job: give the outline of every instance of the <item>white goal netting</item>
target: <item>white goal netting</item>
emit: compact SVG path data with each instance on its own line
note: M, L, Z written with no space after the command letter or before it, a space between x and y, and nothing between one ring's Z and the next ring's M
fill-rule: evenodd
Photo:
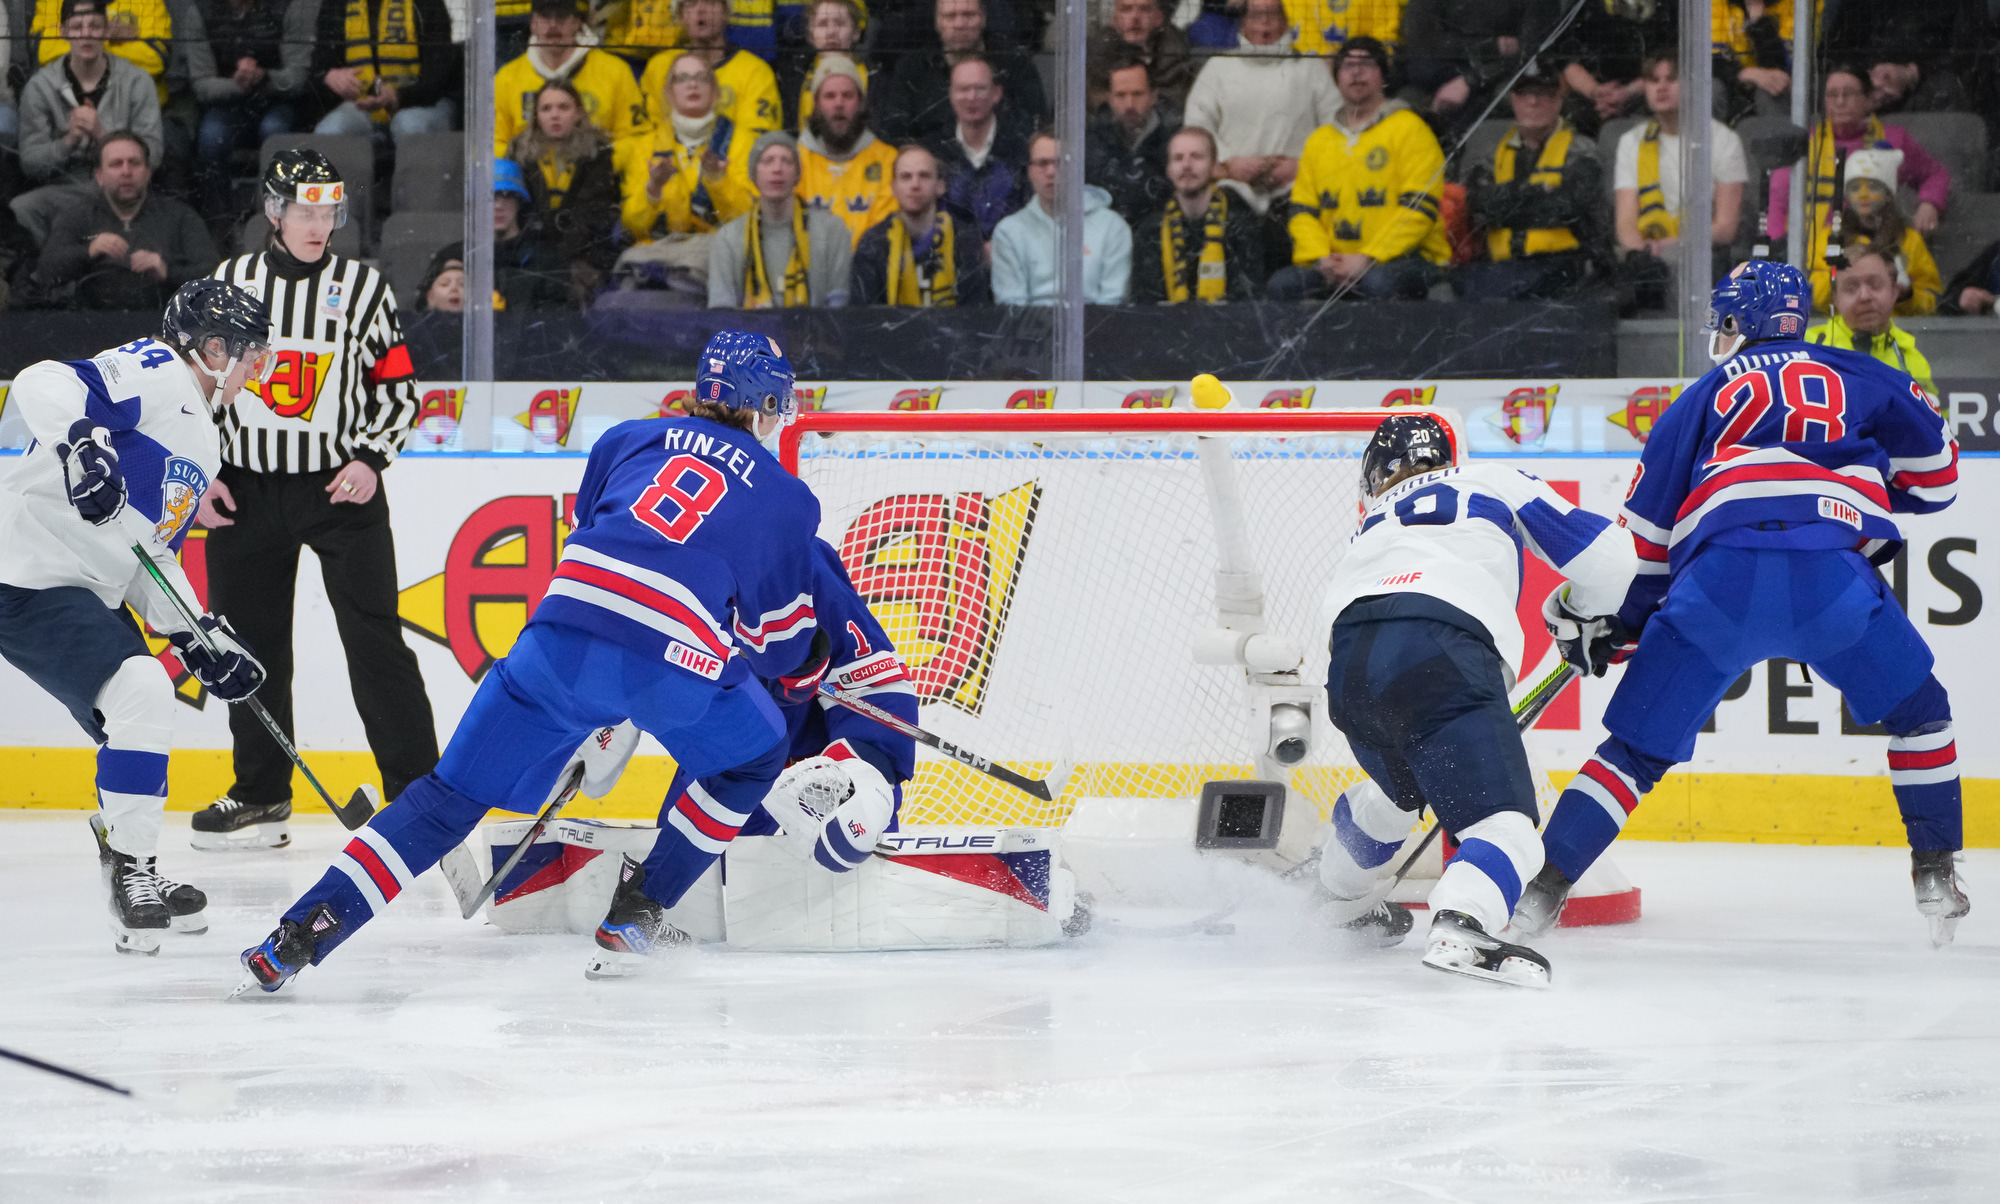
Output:
M821 534L838 548L857 585L917 678L924 726L965 747L1038 776L1074 762L1064 795L1052 806L928 754L905 798L904 823L1055 825L1064 822L1079 797L1189 798L1207 781L1258 776L1252 758L1267 742L1264 715L1253 707L1243 668L1196 664L1191 650L1197 632L1216 626L1217 527L1191 430L1127 434L1051 429L984 433L953 429L936 413L936 429L839 430L836 415L818 415L800 443L796 468L824 505ZM1373 411L1331 431L1285 421L1278 430L1229 434L1252 561L1263 577L1267 630L1290 637L1306 655L1299 681L1323 687L1327 652L1319 612L1321 590L1354 528L1359 454L1381 413ZM1341 788L1358 775L1341 738L1315 705L1310 754L1286 771L1291 787L1328 813Z

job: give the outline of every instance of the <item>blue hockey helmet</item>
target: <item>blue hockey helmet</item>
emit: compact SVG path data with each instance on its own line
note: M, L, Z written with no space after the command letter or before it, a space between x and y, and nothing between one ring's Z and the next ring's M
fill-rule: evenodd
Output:
M1711 358L1719 364L1750 343L1777 338L1801 338L1805 332L1812 296L1808 280L1798 268L1783 262L1752 260L1737 264L1713 292L1709 325Z
M1449 430L1441 420L1429 413L1398 413L1381 421L1363 454L1361 469L1361 484L1366 497L1378 496L1387 482L1403 469L1430 470L1452 466L1457 458Z
M759 415L780 417L789 425L798 415L794 371L776 341L767 336L739 330L727 330L714 334L703 349L696 379L695 395L698 401L721 405L733 411L749 411Z

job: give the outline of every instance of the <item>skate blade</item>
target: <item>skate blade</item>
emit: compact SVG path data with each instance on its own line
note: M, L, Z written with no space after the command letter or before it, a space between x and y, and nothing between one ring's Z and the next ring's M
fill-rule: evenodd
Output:
M651 959L647 955L597 948L584 968L586 980L593 981L634 977L644 972Z
M1941 949L1951 946L1955 939L1955 931L1959 921L1959 917L1943 916L1928 916L1928 921L1930 941L1934 949Z
M114 938L114 947L118 953L148 956L157 956L162 942L162 935L167 929L128 929L114 923L111 927Z
M1536 963L1514 956L1502 956L1497 967L1489 966L1487 956L1481 951L1462 941L1433 943L1422 960L1425 966L1445 972L1505 985L1534 989L1547 989L1551 984L1549 972Z
M291 841L288 821L276 821L248 826L233 832L219 833L190 831L190 844L195 850L221 852L287 848Z
M196 935L205 934L210 928L204 912L172 917L170 927L171 932L183 935Z
M264 991L262 984L254 975L246 972L235 988L230 992L224 1001L230 1001L254 992L267 994L272 992Z

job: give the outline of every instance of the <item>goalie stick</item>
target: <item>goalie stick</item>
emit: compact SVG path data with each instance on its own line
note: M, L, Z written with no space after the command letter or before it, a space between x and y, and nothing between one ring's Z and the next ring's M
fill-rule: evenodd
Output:
M872 719L890 729L928 746L961 764L1011 785L1044 802L1054 802L1058 791L1052 791L1049 781L1027 777L925 730L861 698L842 692L830 683L821 682L818 693L831 701Z
M1576 667L1564 660L1558 667L1538 682L1513 710L1518 729L1524 732L1537 720L1545 709L1578 674ZM1401 882L1442 830L1442 823L1436 823L1424 836L1416 848L1395 872L1389 884L1391 889Z
M583 781L585 768L583 760L579 758L570 764L550 799L538 815L534 823L480 890L467 901L461 900L462 918L470 919L486 901L494 895L499 885L515 867L565 805L575 797Z
M0 1057L27 1066L109 1092L132 1098L134 1093L129 1089L90 1075L4 1048L0 1048Z
M253 694L241 700L259 720L280 748L304 776L346 830L356 830L366 824L376 809L377 796L373 787L365 784L355 790L347 805L338 804L309 768L269 712ZM189 626L194 636L211 655L220 656L219 650L201 625L197 616L161 572L141 542L134 542L131 549L155 585Z

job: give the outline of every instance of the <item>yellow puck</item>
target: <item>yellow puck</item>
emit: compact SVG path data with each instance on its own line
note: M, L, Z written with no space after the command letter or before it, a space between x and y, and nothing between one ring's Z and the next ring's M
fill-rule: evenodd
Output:
M1213 375L1205 373L1194 377L1190 383L1192 404L1196 407L1203 409L1222 409L1230 405L1233 399L1231 391Z

